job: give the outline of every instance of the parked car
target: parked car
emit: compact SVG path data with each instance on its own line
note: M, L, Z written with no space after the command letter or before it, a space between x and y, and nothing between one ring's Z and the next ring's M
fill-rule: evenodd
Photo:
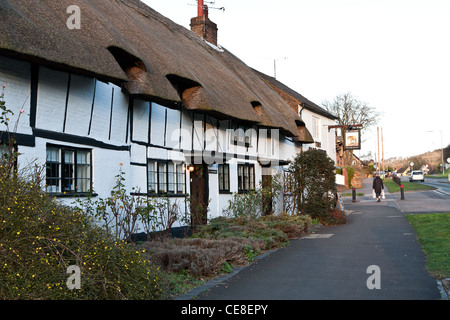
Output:
M410 182L416 181L420 181L424 182L424 175L422 171L418 170L415 170L411 172L410 179L409 177Z

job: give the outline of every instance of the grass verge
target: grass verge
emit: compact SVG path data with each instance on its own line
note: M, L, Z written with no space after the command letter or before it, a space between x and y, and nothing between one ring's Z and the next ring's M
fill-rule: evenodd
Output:
M450 168L446 170L445 170L444 174L440 173L438 173L430 175L425 175L425 178L434 178L443 179L447 179L449 174L450 174Z
M427 268L432 275L438 278L450 278L450 213L437 213L435 214L425 214L417 215L411 214L406 216L418 235L418 239L421 244L422 245L427 257Z
M352 195L352 193L344 193L340 195L343 197L351 197ZM364 196L365 194L366 193L358 192L357 191L356 196Z
M436 188L426 185L418 183L415 183L403 181L402 183L404 188L404 191L415 191L428 190L432 190L436 189ZM400 192L400 186L399 186L390 178L385 178L384 183L390 193L399 192Z

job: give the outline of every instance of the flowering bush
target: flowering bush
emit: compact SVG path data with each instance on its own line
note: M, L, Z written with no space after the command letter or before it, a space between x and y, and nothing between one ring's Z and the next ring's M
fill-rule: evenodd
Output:
M59 205L37 187L21 178L11 179L3 179L4 174L0 179L0 262L0 299L156 299L160 293L158 270L148 261L139 247L122 241L115 241L108 237L102 229L94 225L87 216L71 208ZM68 278L67 269L71 264L81 268L81 290L69 290L66 284Z
M0 162L0 300L19 299L157 299L161 293L159 269L148 260L141 247L122 241L116 241L106 234L105 230L94 223L90 217L76 209L60 205L40 188L40 173L43 169L36 166L17 172L14 147L10 144L3 148ZM81 289L71 289L67 286L67 281L70 276L67 272L69 266L78 266L81 271ZM6 122L9 112L5 112L0 118ZM5 107L3 102L0 107Z
M0 299L156 299L160 293L158 270L148 261L139 247L122 241L115 241L108 237L102 229L94 225L87 216L70 208L59 205L36 186L19 177L12 179L4 179L5 175L2 171L0 179L0 254L2 258L0 264ZM69 290L66 284L68 276L67 269L71 264L81 268L81 290Z

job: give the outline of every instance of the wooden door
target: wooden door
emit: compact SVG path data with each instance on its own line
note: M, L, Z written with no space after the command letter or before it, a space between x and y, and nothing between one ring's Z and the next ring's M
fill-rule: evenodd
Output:
M207 224L208 201L209 197L207 184L208 182L208 170L206 165L194 165L194 171L190 173L190 191L191 201L190 205L191 215L191 223L193 227L199 225L203 225Z
M262 201L263 199L263 210L262 214L265 215L269 215L273 213L273 200L270 193L265 192ZM271 178L273 177L270 175L262 175L262 187L265 188L269 188L270 191L272 181Z

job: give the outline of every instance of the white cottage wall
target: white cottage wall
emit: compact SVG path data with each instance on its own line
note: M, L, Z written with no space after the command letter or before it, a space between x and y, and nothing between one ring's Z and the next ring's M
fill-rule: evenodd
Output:
M177 110L166 108L167 115L166 117L167 125L166 123L165 136L165 147L170 148L179 148L180 126L180 120L181 114L180 110ZM178 133L179 134L175 134L173 133Z
M166 128L166 112L167 108L155 103L152 103L151 110L151 133L150 137L151 139L150 144L158 146L165 146Z
M112 92L115 87L113 84L110 84L98 81L96 83L96 91L94 105L92 112L91 128L89 136L95 139L102 141L108 141L109 137L110 119L111 114Z
M280 136L279 149L279 159L288 160L292 160L301 150L301 148L297 145L290 139L284 136Z
M229 129L231 125L231 121L229 120L222 120L218 121L218 152L224 153L229 151L230 143L230 138L227 130Z
M119 145L127 143L127 131L128 111L129 103L128 96L123 93L120 87L114 86L113 91L113 102L111 108L110 116L109 141L114 144Z
M149 143L149 136L150 114L150 107L151 103L140 99L134 99L133 104L133 114L132 121L133 127L132 125L133 130L132 135L133 141L136 141L145 143Z
M178 149L185 150L191 150L192 146L192 141L193 119L193 115L192 111L182 110L181 115L181 135L180 148Z
M132 143L130 151L130 181L131 187L137 188L135 192L147 193L147 147L143 145L139 145Z
M205 136L204 133L204 115L198 113L194 113L194 117L193 136L192 141L193 145L192 149L198 151L203 151L204 149Z
M217 127L218 125L218 121L210 116L206 116L205 130L206 130L204 135L205 137L205 146L204 150L211 151L217 151L218 139L218 131Z
M302 118L306 125L306 126L311 132L315 141L320 143L321 145L319 149L325 150L327 154L332 160L336 162L335 137L335 131L333 130L328 131L328 125L335 125L335 121L326 117L320 115L310 111L311 110L303 109L302 114ZM318 148L313 144L306 144L304 149L305 151L311 148ZM315 136L313 127L314 128L318 124L317 133ZM320 120L314 124L314 118Z
M62 72L51 70L41 66L39 72L36 123L36 128L57 132L63 132L65 115L65 107L69 82L69 74Z
M67 133L82 136L87 136L89 132L90 116L93 102L95 87L95 79L83 76L72 75L71 77L70 86L67 98L67 108L65 118L64 132ZM64 104L59 107L64 109Z
M12 111L15 115L10 115L10 131L13 131L18 119L17 133L31 134L30 121L30 98L31 76L31 67L30 63L20 61L0 56L0 94L4 92L4 99L6 103L6 107ZM20 113L22 106L24 113ZM0 130L5 130L2 127Z

